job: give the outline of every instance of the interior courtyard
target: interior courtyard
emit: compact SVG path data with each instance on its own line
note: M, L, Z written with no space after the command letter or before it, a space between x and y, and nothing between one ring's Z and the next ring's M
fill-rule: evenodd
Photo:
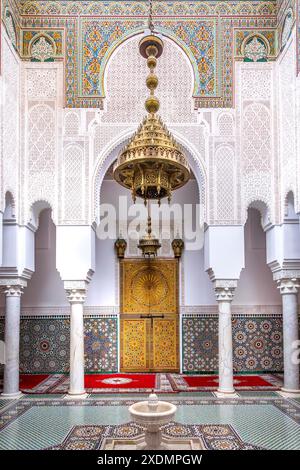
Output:
M0 450L300 450L299 321L300 257L300 0L161 0L145 1L1 0L0 125L1 157L0 178Z

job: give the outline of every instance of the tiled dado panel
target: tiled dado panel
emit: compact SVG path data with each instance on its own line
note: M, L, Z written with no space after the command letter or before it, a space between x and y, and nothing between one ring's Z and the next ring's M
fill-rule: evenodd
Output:
M233 352L234 370L238 372L281 372L283 368L282 327L282 314L258 314L252 315L234 314L232 319L233 333ZM188 314L183 316L182 321L182 362L183 372L188 373L204 373L218 371L218 318L217 314Z
M69 368L69 351L70 335L69 330L70 326L69 317L61 315L62 316L47 316L21 317L21 324L20 353L20 370L25 373L43 373L68 372ZM118 319L116 315L103 316L95 315L90 315L84 318L85 340L85 367L87 372L116 372L118 369ZM0 319L0 339L4 338L4 319Z

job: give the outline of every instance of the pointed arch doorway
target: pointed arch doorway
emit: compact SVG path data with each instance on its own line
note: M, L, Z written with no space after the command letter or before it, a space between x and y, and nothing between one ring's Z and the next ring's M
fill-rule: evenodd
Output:
M178 259L136 259L132 258L120 260L121 314L121 337L120 366L122 372L177 372L179 368L179 323L178 306L179 302L178 295Z

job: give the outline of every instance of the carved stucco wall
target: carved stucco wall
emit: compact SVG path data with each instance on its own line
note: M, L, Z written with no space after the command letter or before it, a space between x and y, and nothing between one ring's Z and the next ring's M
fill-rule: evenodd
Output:
M53 218L57 223L58 199L58 177L59 163L61 159L61 136L62 92L61 86L62 80L62 70L60 64L51 64L45 63L41 64L25 63L23 67L22 80L22 117L21 126L23 133L23 138L21 142L22 149L21 172L21 185L22 197L20 201L22 205L22 222L27 223L31 218L31 208L36 201L46 201L53 210Z
M20 220L27 222L30 218L30 208L36 200L46 200L53 209L53 218L59 223L90 224L93 220L95 201L93 195L95 176L113 145L121 145L135 128L143 114L143 103L146 93L144 81L146 74L145 64L137 52L138 37L130 38L112 55L106 71L105 84L107 95L104 111L63 109L63 84L62 63L23 63L21 81L19 77L20 63L3 30L3 113L2 136L5 141L2 168L3 187L17 194L19 189L15 168L16 162L20 161ZM207 222L219 224L244 223L247 207L254 201L263 201L268 208L271 222L277 222L281 219L284 197L289 190L294 191L296 206L299 205L296 156L298 128L296 118L299 108L294 98L298 88L295 71L296 63L295 38L293 34L288 41L277 63L236 63L235 108L231 110L216 109L198 113L192 109L193 76L189 60L183 51L171 40L166 39L166 53L159 62L158 71L160 82L158 93L161 99L161 112L170 129L195 149L194 156L201 164L206 176ZM126 104L130 102L130 116ZM230 195L226 188L234 188ZM1 195L3 203L4 189Z
M274 85L274 63L238 63L236 67L236 80L237 144L239 159L241 190L240 195L241 219L243 223L246 219L248 206L253 202L260 201L268 207L271 221L275 223L277 204L276 195L277 179L276 170L277 154L275 142L275 105L273 89Z
M4 209L4 199L6 191L10 191L14 199L16 207L16 216L18 211L19 184L18 173L16 170L18 167L20 155L20 128L19 124L20 112L20 62L12 45L5 32L2 29L2 67L3 71L2 80L2 98L1 127L2 147L1 170L1 209Z
M289 191L293 192L295 200L295 206L299 208L299 201L297 189L297 176L299 165L297 154L297 123L296 119L297 111L296 90L296 35L292 34L280 56L277 65L278 103L278 127L280 130L278 137L280 156L280 216L284 217L284 212L285 198Z

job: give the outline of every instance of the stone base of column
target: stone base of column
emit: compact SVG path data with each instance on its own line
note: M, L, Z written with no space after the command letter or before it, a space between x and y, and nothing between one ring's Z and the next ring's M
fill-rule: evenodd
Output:
M72 393L68 392L68 394L64 396L64 399L75 400L82 400L87 398L89 394L85 393L87 392L79 393Z
M235 391L235 390L230 391L226 391L220 390L218 389L214 394L219 398L237 398L238 396L238 395Z
M286 398L296 398L300 397L300 388L299 390L291 389L287 389L283 387L283 389L282 387L278 393L282 396Z
M3 399L17 399L21 398L24 394L20 391L19 392L13 393L1 393L0 395L2 400Z

